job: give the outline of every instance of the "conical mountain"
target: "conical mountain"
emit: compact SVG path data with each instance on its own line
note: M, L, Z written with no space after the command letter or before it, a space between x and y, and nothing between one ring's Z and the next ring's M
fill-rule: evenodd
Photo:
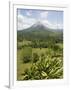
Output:
M63 36L63 30L57 30L46 27L42 22L37 22L34 24L29 28L19 31L18 30L18 35L21 36L22 34L23 38L31 40L29 39L48 39L48 37L53 38L54 37L59 38L57 37L62 38Z

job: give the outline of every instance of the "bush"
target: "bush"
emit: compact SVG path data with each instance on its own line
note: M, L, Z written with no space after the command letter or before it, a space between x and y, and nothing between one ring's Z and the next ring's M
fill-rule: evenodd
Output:
M56 51L60 49L58 45L54 45L53 48L54 51Z
M30 62L32 59L32 57L30 56L24 56L23 58L23 62L26 63Z
M40 60L34 64L33 63L31 67L28 71L27 69L27 73L25 70L24 75L25 76L27 76L22 79L26 80L29 80L30 78L30 80L34 79L38 80L43 79L59 79L63 78L63 65L62 60L55 58L48 58L47 60L47 58L43 60ZM27 78L28 78L29 79L27 79Z
M28 62L32 61L32 48L30 47L26 47L22 48L20 57L21 59L24 63L28 63Z
M33 62L36 63L39 59L39 57L37 53L33 53Z

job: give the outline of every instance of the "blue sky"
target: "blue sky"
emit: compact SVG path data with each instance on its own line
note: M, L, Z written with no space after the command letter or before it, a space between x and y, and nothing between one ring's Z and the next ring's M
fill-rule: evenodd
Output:
M38 10L34 9L36 10L32 9L17 9L18 23L18 29L20 29L24 28L24 29L28 28L34 24L35 23L39 21L43 23L47 26L53 28L58 28L62 29L63 27L63 11L47 10Z

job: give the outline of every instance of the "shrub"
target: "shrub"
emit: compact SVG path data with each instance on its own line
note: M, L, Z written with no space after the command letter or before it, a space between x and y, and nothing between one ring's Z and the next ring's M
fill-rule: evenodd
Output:
M25 70L24 75L29 79L27 80L32 79L30 80L35 79L39 79L37 80L42 79L59 79L63 78L63 65L62 60L55 58L45 58L43 61L42 59L37 62L34 64L33 63L31 67L28 71L27 69L27 74ZM26 80L26 78L23 79Z
M30 56L24 56L23 61L25 63L27 63L31 61L32 59L32 57Z
M28 62L32 61L32 48L30 47L24 47L21 51L21 55L20 55L22 60L23 60L24 63L28 63Z
M39 59L39 57L37 53L33 53L33 61L34 63L38 61Z

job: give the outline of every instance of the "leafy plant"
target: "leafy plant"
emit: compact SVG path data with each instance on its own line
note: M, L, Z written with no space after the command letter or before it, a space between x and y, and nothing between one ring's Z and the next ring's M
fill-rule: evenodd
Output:
M59 79L61 79L63 76L63 65L62 60L59 59L61 58L51 58L47 57L49 58L46 57L45 59L41 58L45 56L43 55L42 55L40 60L38 61L34 64L32 64L31 68L27 70L25 70L24 74L24 78L22 79L27 80L28 80L32 79L30 80L35 79L35 80L38 79L38 80L41 79L56 79L54 78ZM25 78L28 77L28 79Z

